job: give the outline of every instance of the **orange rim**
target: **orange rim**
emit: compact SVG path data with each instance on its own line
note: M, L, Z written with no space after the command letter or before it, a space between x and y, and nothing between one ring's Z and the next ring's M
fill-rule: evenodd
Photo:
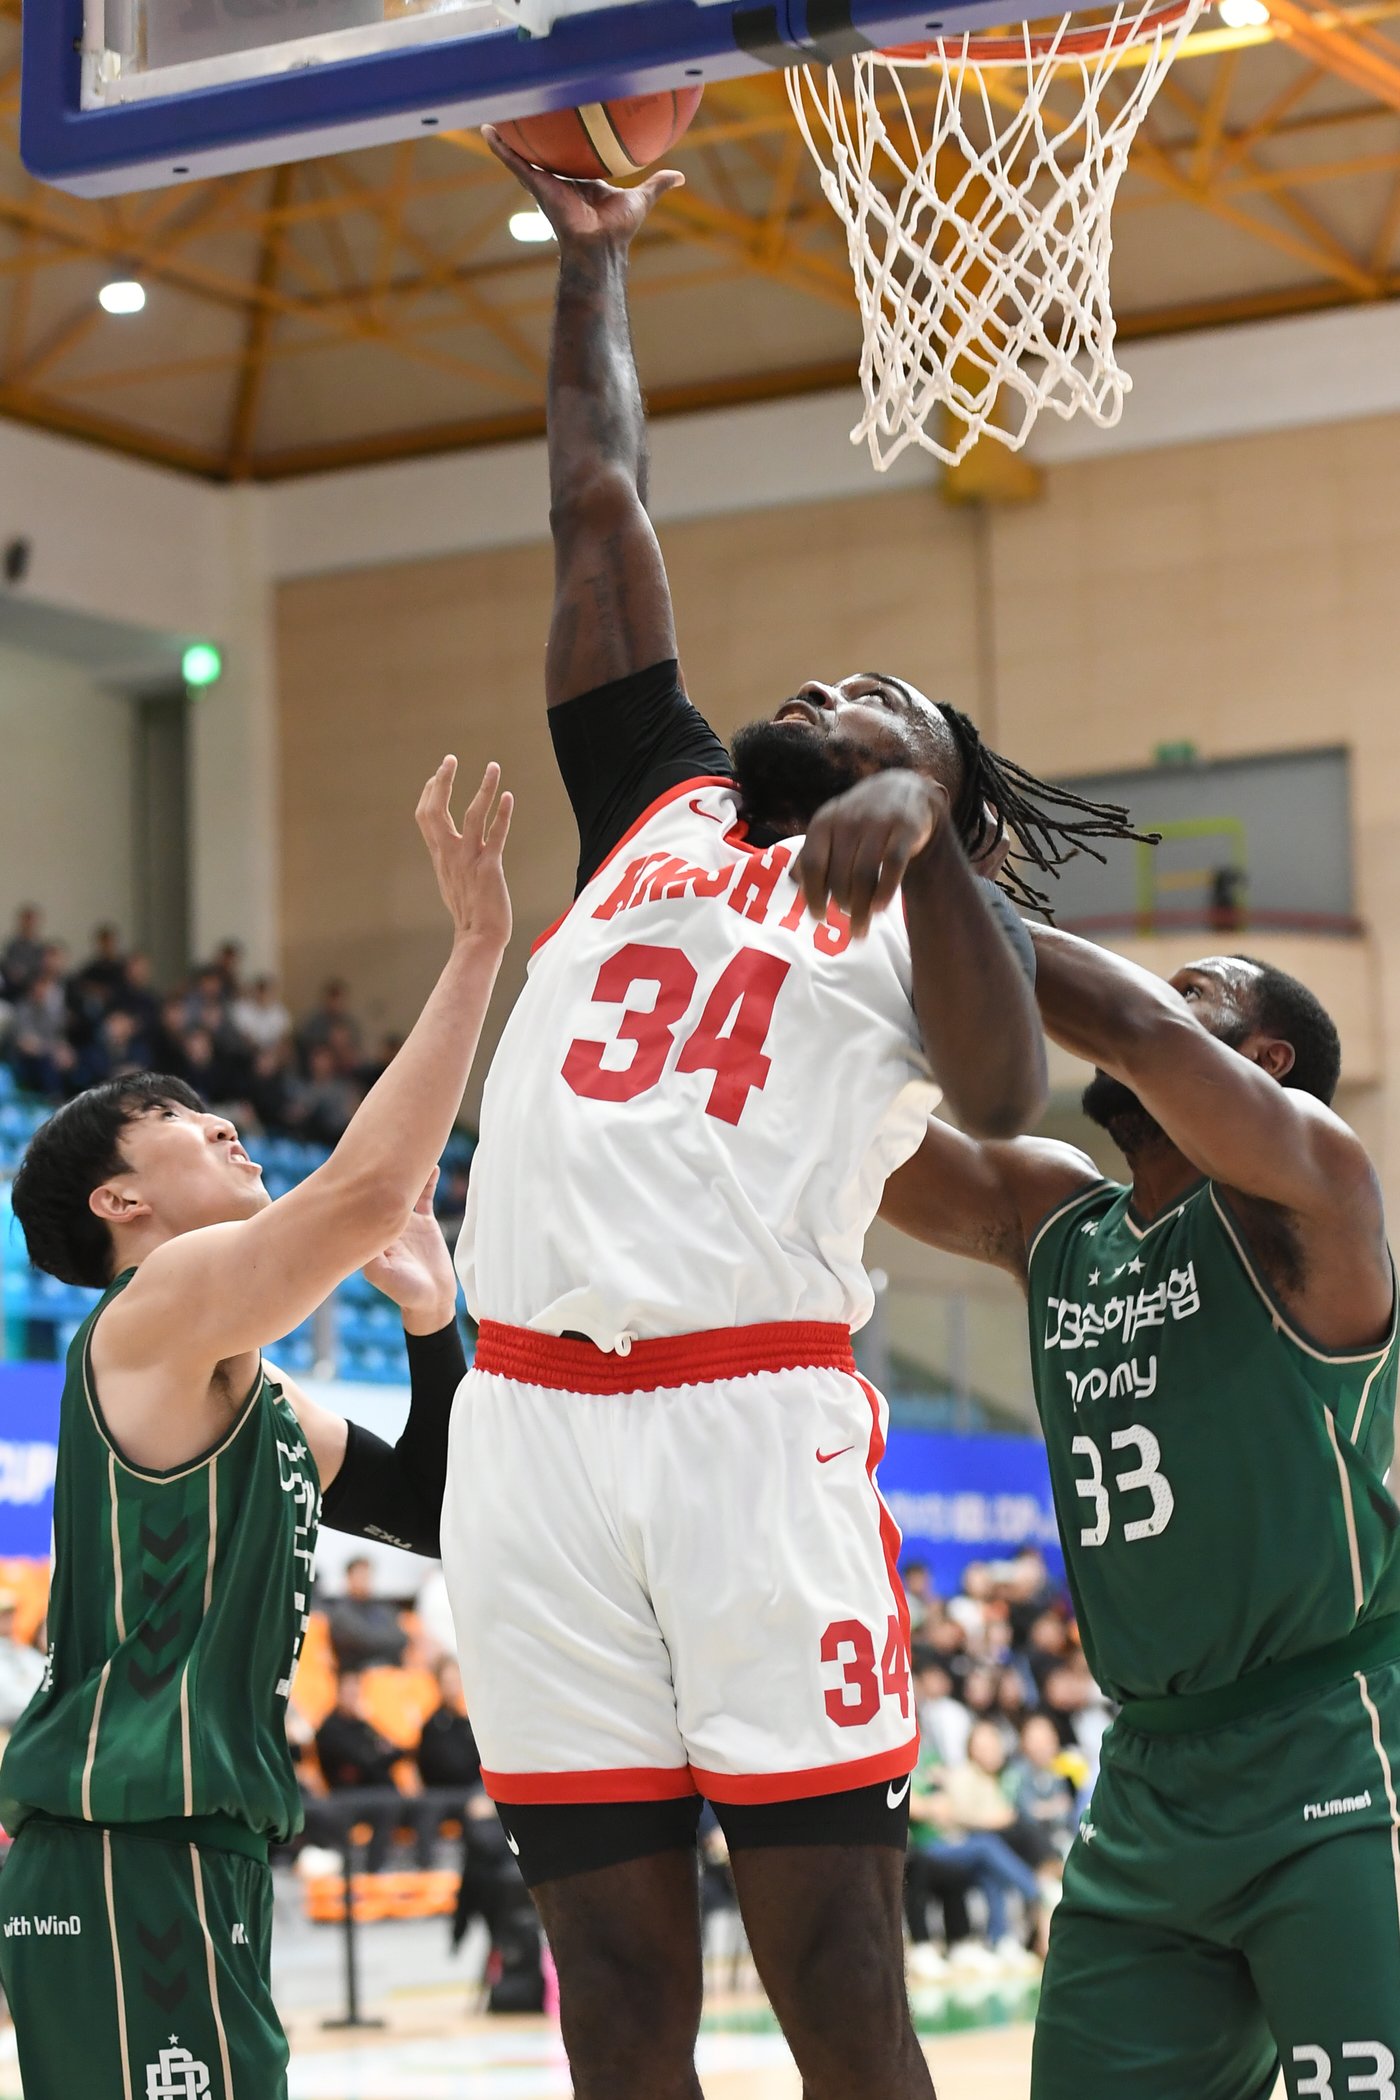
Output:
M895 61L917 62L929 60L951 65L965 63L989 66L1024 62L1026 58L1043 59L1052 54L1068 58L1095 58L1156 37L1159 32L1176 26L1193 11L1195 0L1172 0L1136 21L1123 21L1115 27L1091 26L1060 33L1053 30L1020 36L953 36L941 42L903 45L885 51L879 55Z

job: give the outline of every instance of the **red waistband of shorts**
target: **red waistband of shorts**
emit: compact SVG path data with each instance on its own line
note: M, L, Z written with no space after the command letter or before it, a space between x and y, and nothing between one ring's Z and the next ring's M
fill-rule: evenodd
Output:
M618 1394L724 1381L756 1373L825 1368L855 1373L850 1331L843 1325L820 1323L772 1323L634 1341L627 1352L604 1352L589 1341L555 1336L491 1321L482 1321L475 1350L474 1369L527 1384L587 1395Z

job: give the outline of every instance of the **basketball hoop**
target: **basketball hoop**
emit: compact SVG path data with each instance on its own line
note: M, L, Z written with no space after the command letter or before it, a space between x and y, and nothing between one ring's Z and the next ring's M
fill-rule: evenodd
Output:
M984 434L1017 451L1046 407L1066 419L1081 411L1105 429L1117 423L1131 380L1117 363L1109 281L1112 206L1133 139L1205 0L1121 0L1108 18L1086 25L1069 16L1047 28L913 45L856 58L853 73L808 66L787 75L790 98L828 199L845 226L865 332L861 374L867 409L851 439L868 443L876 468L884 471L913 443L955 466Z

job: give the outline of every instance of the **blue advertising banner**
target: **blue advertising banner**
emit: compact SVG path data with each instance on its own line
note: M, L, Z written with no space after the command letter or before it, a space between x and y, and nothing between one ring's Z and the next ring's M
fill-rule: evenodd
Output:
M64 1366L57 1363L0 1363L0 1559L19 1558L48 1559L51 1546L53 1495Z
M901 1561L917 1559L928 1562L936 1591L955 1593L968 1562L1008 1559L1023 1545L1038 1545L1055 1575L1064 1573L1045 1448L1036 1438L1007 1436L954 1436L894 1427L879 1475L883 1495L903 1534Z

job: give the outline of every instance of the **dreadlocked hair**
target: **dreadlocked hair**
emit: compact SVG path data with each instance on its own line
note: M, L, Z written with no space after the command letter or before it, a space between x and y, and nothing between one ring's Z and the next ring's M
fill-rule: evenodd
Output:
M1091 842L1097 838L1158 844L1160 835L1135 830L1126 807L1087 798L1072 790L1046 782L987 747L970 717L943 703L939 709L956 742L962 762L962 785L953 811L955 830L974 859L1009 829L1017 841L998 881L1016 903L1053 920L1051 900L1012 864L1017 860L1052 876L1082 850L1103 864L1107 857ZM994 831L988 819L988 808L996 814L997 826Z

